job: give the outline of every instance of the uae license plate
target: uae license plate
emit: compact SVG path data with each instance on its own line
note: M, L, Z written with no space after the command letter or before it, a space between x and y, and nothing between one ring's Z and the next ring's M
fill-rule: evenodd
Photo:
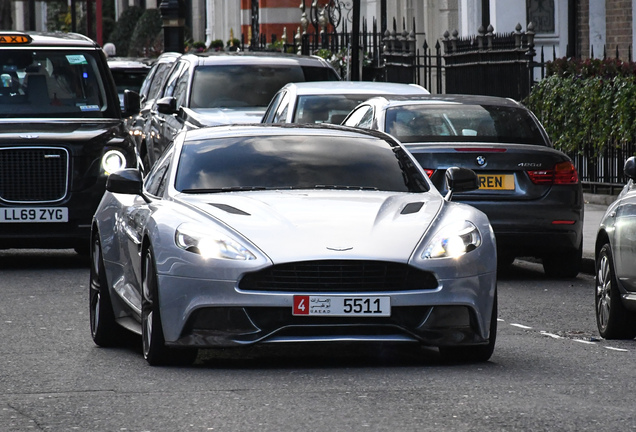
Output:
M515 190L515 180L514 175L508 174L478 174L479 182L479 189L486 190Z
M293 315L329 316L386 317L390 316L391 312L390 297L386 296L316 296L296 295L293 300Z
M9 208L0 208L0 223L43 223L68 222L68 208L64 207L26 207L22 208L18 207L13 207Z

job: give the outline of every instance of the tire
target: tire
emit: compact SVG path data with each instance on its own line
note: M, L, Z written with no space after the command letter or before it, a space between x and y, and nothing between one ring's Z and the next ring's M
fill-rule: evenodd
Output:
M578 249L574 251L571 250L563 251L546 256L542 259L544 271L547 276L553 278L575 278L580 272L582 261L582 241Z
M622 302L615 273L611 248L610 244L605 244L601 249L598 255L596 263L595 294L595 307L597 327L601 336L606 339L633 339L636 335L636 313L630 311L626 309Z
M142 278L142 311L141 315L142 327L142 350L144 357L149 364L153 366L174 365L187 365L193 363L197 355L197 349L173 349L166 346L162 326L159 303L157 275L152 249L148 249L144 256L143 263Z
M495 347L497 330L497 295L495 292L495 295L491 317L489 341L486 345L467 346L457 347L439 347L440 355L445 362L452 363L480 363L488 361L492 355Z
M116 346L122 335L123 329L116 322L106 278L99 234L95 234L92 239L91 244L91 249L89 295L89 309L91 336L94 342L98 345L103 347Z

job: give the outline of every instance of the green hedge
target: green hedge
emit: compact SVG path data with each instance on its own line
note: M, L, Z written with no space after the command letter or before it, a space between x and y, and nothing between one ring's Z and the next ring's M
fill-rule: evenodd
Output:
M636 68L634 64L612 59L608 60L574 60L558 59L547 65L548 76L534 86L529 96L524 102L537 116L546 129L556 148L569 153L580 152L591 152L596 155L602 152L606 147L636 141Z

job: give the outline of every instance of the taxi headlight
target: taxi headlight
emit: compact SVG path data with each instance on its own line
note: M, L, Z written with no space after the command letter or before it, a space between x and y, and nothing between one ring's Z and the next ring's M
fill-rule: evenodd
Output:
M434 237L429 243L423 253L421 257L425 259L440 258L455 258L463 255L475 249L481 245L482 239L480 232L475 225L468 221L464 221L444 226Z
M126 167L126 160L125 156L121 151L117 150L109 150L103 155L102 160L102 167L104 171L107 175Z

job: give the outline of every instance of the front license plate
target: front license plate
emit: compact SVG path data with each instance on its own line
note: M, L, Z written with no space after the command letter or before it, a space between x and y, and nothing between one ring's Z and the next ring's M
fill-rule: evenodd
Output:
M38 223L61 222L68 222L68 208L64 207L58 207L36 208L30 207L24 208L15 207L11 208L0 208L0 223Z
M486 190L515 190L515 180L514 175L509 174L505 175L478 174L479 182L479 189Z
M390 297L384 296L355 296L351 297L345 296L308 296L298 295L294 296L293 311L293 315L334 316L347 316L386 317L391 315Z

